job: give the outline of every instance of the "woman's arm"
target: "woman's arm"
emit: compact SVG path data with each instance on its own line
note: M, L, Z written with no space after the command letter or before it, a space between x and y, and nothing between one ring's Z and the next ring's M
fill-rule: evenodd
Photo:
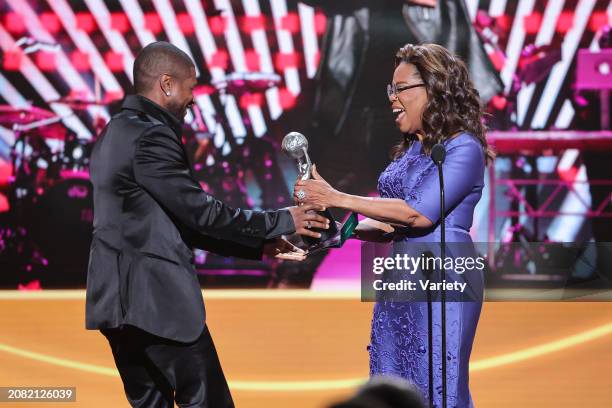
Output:
M356 196L345 194L334 189L318 175L314 167L313 174L314 180L300 181L294 186L298 192L302 188L306 195L302 203L314 203L327 208L338 207L358 212L368 217L389 223L395 223L413 228L427 228L438 223L441 217L438 173L434 171L429 171L423 174L423 178L418 188L404 190L405 199L373 198ZM443 168L444 178L446 182L444 207L448 210L455 207L472 191L481 192L484 184L484 179L485 162L483 148L479 141L470 135L465 134L451 140L447 144L447 154Z
M430 220L408 205L404 200L392 198L383 198L365 197L347 194L336 190L319 175L315 166L313 166L312 173L313 179L305 181L298 180L295 185L294 194L296 201L299 201L298 191L303 191L305 195L304 201L308 203L314 203L327 208L336 207L356 212L371 218L386 223L394 224L416 228L427 228L433 224Z
M431 221L410 206L403 199L390 198L366 197L351 195L336 191L337 196L331 200L331 204L336 207L357 212L367 217L386 223L394 224L416 228L426 228L432 225Z

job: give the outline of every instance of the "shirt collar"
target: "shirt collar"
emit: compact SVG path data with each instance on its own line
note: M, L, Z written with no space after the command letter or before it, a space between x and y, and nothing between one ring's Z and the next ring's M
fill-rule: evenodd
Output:
M161 106L141 95L128 95L122 105L122 109L129 109L139 111L149 115L160 121L170 127L177 136L181 136L182 123L177 117Z

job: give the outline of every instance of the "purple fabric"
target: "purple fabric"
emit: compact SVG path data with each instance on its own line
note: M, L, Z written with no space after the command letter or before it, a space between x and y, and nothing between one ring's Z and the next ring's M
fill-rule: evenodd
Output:
M395 375L411 380L420 388L425 398L429 395L428 319L426 302L402 302L380 301L375 304L369 350L371 375ZM445 186L446 230L446 242L472 242L469 234L475 206L480 199L484 183L485 162L482 147L474 136L464 133L444 143L447 153L443 168ZM421 143L417 141L399 158L393 161L379 177L379 192L381 197L404 199L412 207L435 223L432 228L421 231L406 229L404 242L440 242L439 224L440 216L439 182L436 167L429 156L423 153ZM481 300L466 302L446 302L447 332L447 381L448 407L473 407L468 385L468 371L470 354L482 304ZM440 302L433 302L434 407L442 407L441 358L441 333ZM469 277L471 287L482 294L483 277L481 272Z

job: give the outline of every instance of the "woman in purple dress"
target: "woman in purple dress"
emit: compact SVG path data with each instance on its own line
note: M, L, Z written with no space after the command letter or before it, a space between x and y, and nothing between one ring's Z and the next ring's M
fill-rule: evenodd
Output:
M470 79L465 64L443 47L431 44L407 45L398 50L393 80L387 91L397 126L404 135L404 141L393 151L393 160L379 178L378 186L380 198L352 196L335 190L313 170L314 180L298 181L295 186L296 198L301 197L303 202L318 204L326 208L335 207L357 212L369 218L361 222L356 232L357 238L370 241L378 241L392 235L394 240L416 246L423 242L440 243L440 202L438 172L430 156L432 146L439 142L446 147L446 158L442 167L445 182L446 242L472 244L469 233L475 207L482 194L485 165L494 157L487 145L479 96ZM432 379L433 406L442 407L441 318L439 302L433 304L431 320L433 329L433 378L430 380L428 335L429 331L428 303L424 301L400 302L380 300L374 305L370 349L370 375L395 375L411 380L420 388L425 398L429 399L429 384ZM447 352L446 357L448 407L473 407L468 385L469 359L482 304L483 276L481 271L456 275L450 271L451 281L468 282L472 301L450 301L446 303Z

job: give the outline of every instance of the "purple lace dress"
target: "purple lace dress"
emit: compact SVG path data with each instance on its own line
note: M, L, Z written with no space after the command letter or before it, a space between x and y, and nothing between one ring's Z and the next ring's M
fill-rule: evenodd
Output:
M397 375L413 382L422 390L424 398L428 399L429 391L428 314L427 302L404 302L378 301L374 308L370 347L370 375ZM463 133L445 143L447 153L443 169L445 182L446 242L472 242L468 232L472 224L474 209L482 194L485 165L482 147L476 138L469 134ZM423 153L421 143L417 141L399 158L393 161L380 176L378 188L381 197L404 199L409 205L431 220L435 224L431 229L407 234L403 242L440 242L439 220L440 216L439 184L437 170L429 156ZM479 301L446 302L447 334L447 385L448 407L473 407L469 389L469 359L482 304L483 277L482 272L470 276L470 285L479 295ZM434 396L434 406L442 407L440 302L433 302L432 311L433 332Z

